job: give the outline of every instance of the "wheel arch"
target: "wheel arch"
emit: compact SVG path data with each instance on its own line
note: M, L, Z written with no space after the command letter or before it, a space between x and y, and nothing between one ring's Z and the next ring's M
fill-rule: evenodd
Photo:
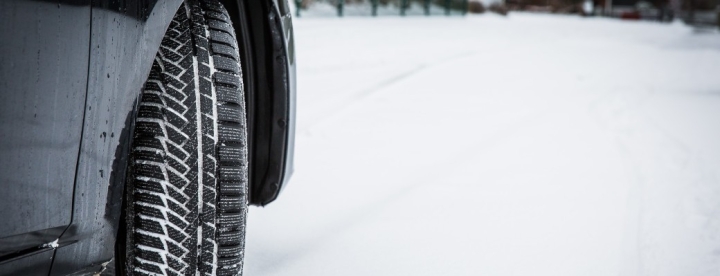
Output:
M229 12L234 25L240 47L243 70L243 77L248 115L250 175L249 198L250 204L263 206L275 200L285 185L293 169L292 165L294 144L295 114L295 70L294 43L290 12L286 0L249 1L243 0L220 0Z

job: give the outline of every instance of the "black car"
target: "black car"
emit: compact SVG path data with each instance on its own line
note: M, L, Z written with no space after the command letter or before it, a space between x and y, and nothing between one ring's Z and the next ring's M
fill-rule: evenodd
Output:
M99 273L121 275L238 275L242 273L246 216L249 204L263 206L275 200L291 174L295 115L295 64L291 16L286 0L1 0L0 13L0 275L78 275Z

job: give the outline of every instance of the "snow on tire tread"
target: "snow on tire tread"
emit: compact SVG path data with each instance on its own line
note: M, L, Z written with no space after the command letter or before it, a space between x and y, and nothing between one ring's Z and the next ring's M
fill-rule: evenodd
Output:
M216 0L189 0L182 5L171 23L157 55L140 100L133 145L132 203L129 207L129 242L132 246L128 261L133 275L241 275L244 250L245 221L247 209L247 137L241 72L235 34L227 12Z

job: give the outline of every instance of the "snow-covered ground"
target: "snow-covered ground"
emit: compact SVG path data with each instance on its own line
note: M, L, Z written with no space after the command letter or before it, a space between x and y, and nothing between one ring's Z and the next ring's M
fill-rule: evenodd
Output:
M456 17L303 18L295 20L298 69L298 115L295 175L278 201L265 208L250 209L245 275L339 276L370 275L518 275L579 276L604 275L720 275L720 35L716 32L697 33L679 23L667 25L565 16L513 14L506 18L486 14L482 16Z

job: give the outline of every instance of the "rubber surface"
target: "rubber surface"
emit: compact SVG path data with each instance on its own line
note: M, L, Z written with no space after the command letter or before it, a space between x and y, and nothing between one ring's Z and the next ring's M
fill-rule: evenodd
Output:
M221 4L214 0L186 1L176 14L164 38L141 97L135 127L132 154L132 172L128 210L128 270L134 275L212 275L240 275L242 271L248 188L246 116L237 40L227 12Z

